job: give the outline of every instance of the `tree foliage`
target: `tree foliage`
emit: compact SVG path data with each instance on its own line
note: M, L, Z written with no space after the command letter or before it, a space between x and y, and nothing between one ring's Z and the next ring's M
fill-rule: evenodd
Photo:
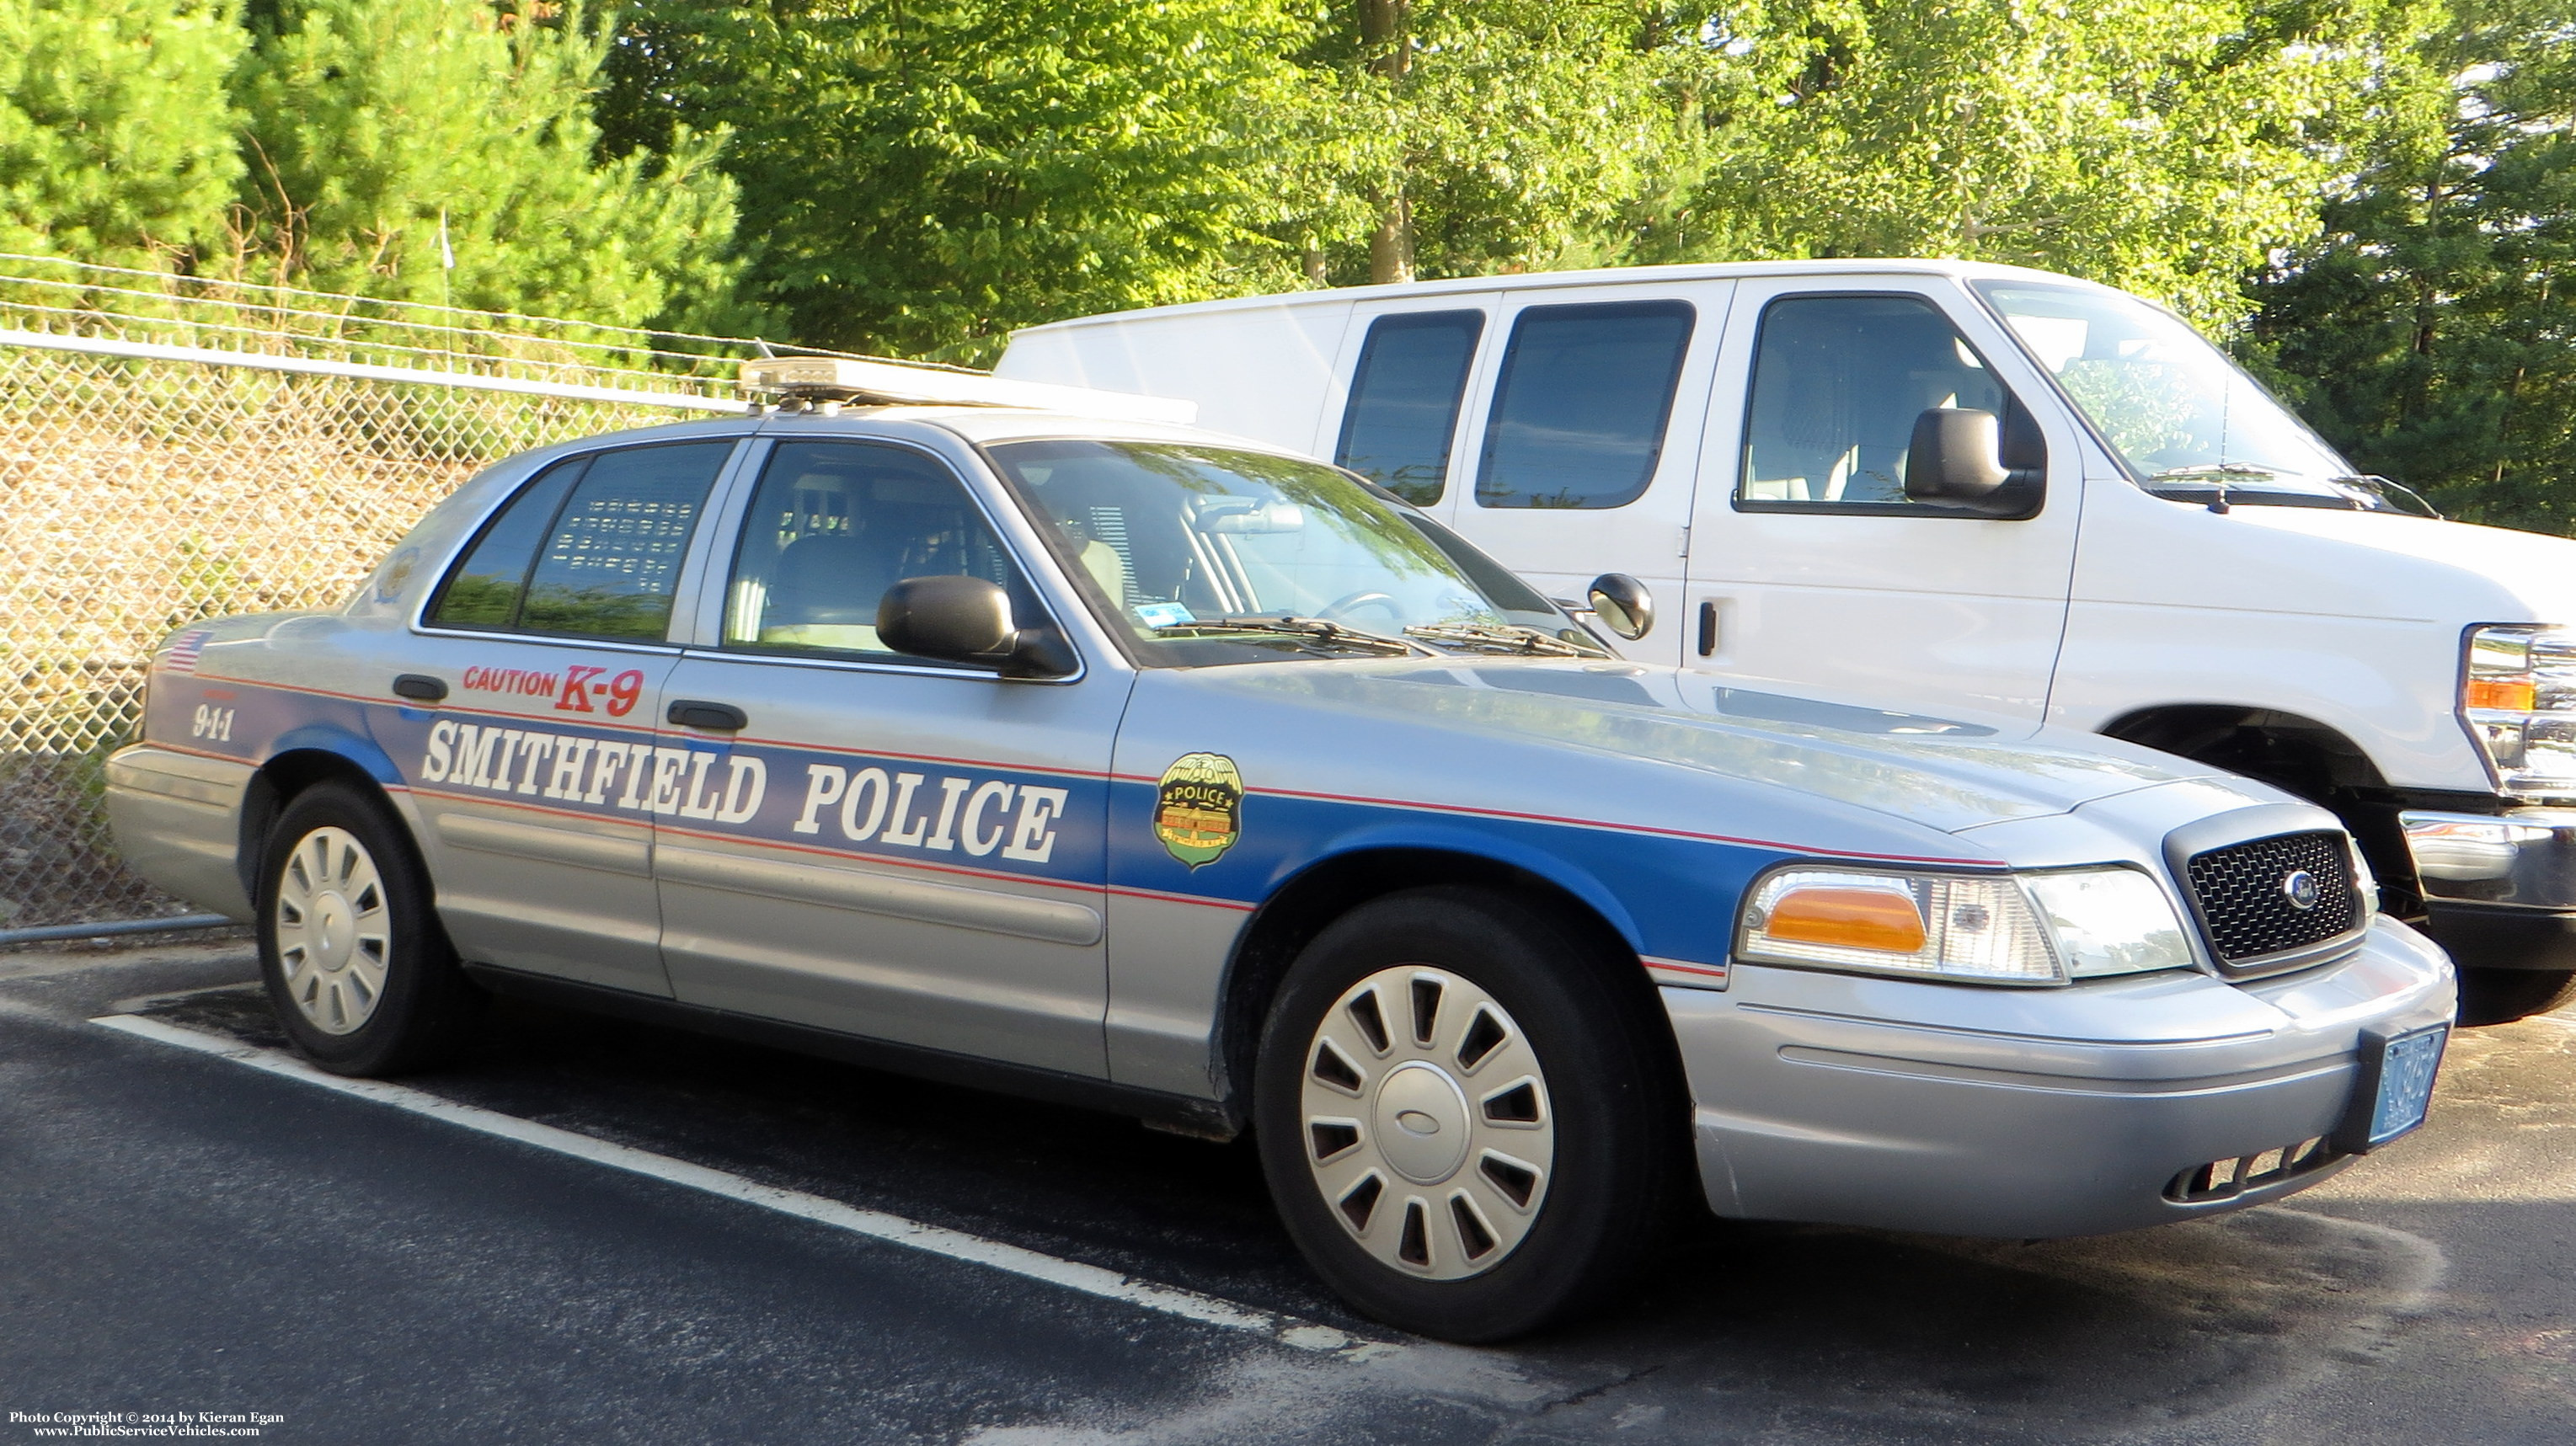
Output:
M2290 255L2259 285L2258 356L2275 368L2312 422L2364 467L2409 482L2445 509L2473 519L2549 531L2576 531L2576 20L2549 0L2477 0L2454 9L2414 52L2415 66L2392 91L2357 168L2336 186L2319 237Z
M540 24L514 11L442 0L292 0L274 6L237 78L249 164L243 190L253 265L318 289L633 324L666 317L678 322L722 320L730 303L734 183L713 164L722 138L673 127L658 151L597 163L592 98L605 44L574 26Z
M1302 59L1310 122L1289 167L1295 201L1277 229L1297 240L1311 279L1392 281L1556 264L1616 226L1622 204L1646 182L1669 131L1649 33L1661 7L1614 3L1572 7L1543 0L1354 0L1332 7Z
M2332 136L2392 42L2402 45L2412 23L2403 1L2093 0L2084 4L2007 4L1986 0L1754 0L1710 16L1712 47L1740 68L1717 128L1708 181L1692 197L1703 238L1687 254L1803 256L1930 255L2018 263L2079 274L2153 296L2205 322L2230 323L2245 310L2241 279L2272 251L2312 234Z
M106 263L154 266L223 248L226 210L241 168L227 77L246 40L227 0L0 0L0 250L49 254Z
M754 0L640 0L622 14L609 108L610 148L660 149L674 121L731 131L726 167L743 185L753 295L785 309L800 341L970 359L996 352L1008 328L1055 316L1179 301L1279 284L1292 276L1257 224L1277 208L1266 161L1297 108L1296 76L1286 57L1299 27L1268 0Z
M972 361L992 357L1011 328L1067 315L1296 287L1576 266L1775 257L1930 254L2029 264L2107 281L2171 304L2236 344L2362 465L2423 486L2462 514L2557 529L2576 517L2576 324L2567 271L2576 239L2576 27L2563 0L1094 0L0 0L0 249L227 273L406 299L710 330L761 329L788 341Z

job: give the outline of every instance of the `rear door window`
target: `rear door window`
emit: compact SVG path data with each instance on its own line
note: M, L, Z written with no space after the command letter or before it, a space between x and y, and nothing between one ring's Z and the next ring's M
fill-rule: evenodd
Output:
M539 476L496 516L446 583L427 620L436 625L625 640L662 641L667 632L680 566L711 487L735 443L727 440L623 449L570 460Z
M1644 494L1656 470L1694 320L1693 307L1682 301L1635 301L1531 307L1519 313L1501 366L1485 436L1475 501L1487 508L1602 509L1623 506Z
M1381 316L1372 323L1354 374L1335 461L1417 505L1429 506L1443 496L1457 416L1484 319L1480 311L1460 310Z

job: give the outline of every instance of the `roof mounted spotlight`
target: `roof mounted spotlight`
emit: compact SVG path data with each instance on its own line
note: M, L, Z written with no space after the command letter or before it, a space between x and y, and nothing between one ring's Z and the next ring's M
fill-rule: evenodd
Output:
M1026 408L1110 419L1189 425L1197 420L1196 402L1000 378L984 373L857 358L801 356L750 359L739 366L738 387L745 392L778 397L783 410L801 407L832 411L842 403L964 405Z

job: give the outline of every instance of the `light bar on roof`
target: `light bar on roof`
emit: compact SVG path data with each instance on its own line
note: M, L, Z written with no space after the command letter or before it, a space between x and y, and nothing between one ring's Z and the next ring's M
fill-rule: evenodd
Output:
M779 357L742 362L737 385L745 391L844 401L1017 407L1112 419L1190 425L1197 420L1198 405L1194 401L999 378L986 374L839 357Z

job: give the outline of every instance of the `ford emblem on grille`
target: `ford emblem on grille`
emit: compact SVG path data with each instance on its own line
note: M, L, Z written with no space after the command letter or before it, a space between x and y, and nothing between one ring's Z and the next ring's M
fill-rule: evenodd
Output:
M2320 901L2321 891L2313 874L2306 869L2296 869L2285 875L2281 883L2282 892L2292 907L2303 912L2314 909Z

